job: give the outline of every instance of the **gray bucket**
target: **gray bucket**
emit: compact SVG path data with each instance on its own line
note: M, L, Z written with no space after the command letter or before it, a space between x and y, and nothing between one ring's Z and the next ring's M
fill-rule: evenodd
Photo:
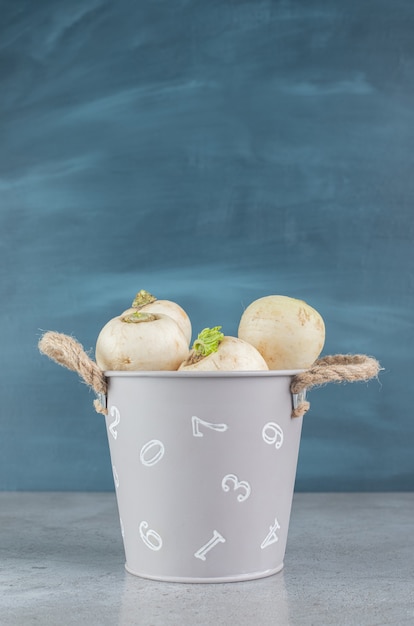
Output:
M104 372L108 382L108 412L106 420L110 452L128 573L156 580L190 583L207 583L249 580L274 574L282 569L286 547L303 418L292 418L291 379L299 371L268 371L264 372Z

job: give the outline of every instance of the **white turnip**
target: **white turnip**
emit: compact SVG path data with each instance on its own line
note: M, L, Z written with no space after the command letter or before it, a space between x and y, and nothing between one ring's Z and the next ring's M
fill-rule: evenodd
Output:
M218 370L227 371L244 371L267 370L269 369L264 359L256 349L248 343L238 338L224 335L221 331L221 325L213 328L207 328L201 331L194 343L188 359L180 365L179 370L184 371L214 371Z
M182 307L176 303L168 300L159 300L154 296L145 290L140 290L135 297L130 308L123 312L122 315L126 315L135 311L150 313L167 315L173 319L182 331L187 340L187 344L190 344L192 333L192 328L190 318Z
M177 370L182 361L188 357L189 349L187 340L180 328L172 318L166 315L144 312L133 310L133 311L111 319L102 329L99 334L96 345L95 356L98 366L103 370L125 370L129 371L140 370Z
M310 367L318 357L323 348L325 340L325 326L321 315L304 301L281 295L270 295L259 299L251 303L242 314L238 331L238 337L255 346L263 357L271 370L305 369Z

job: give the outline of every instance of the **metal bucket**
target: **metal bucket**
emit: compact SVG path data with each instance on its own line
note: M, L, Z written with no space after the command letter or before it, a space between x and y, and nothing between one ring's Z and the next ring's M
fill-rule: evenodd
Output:
M106 419L112 466L128 572L141 577L164 581L204 583L250 580L274 574L283 569L303 418L292 418L291 379L299 371L267 371L263 372L105 372L108 382L108 412Z

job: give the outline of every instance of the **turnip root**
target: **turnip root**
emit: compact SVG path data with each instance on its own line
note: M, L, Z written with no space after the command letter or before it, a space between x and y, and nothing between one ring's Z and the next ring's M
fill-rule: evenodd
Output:
M321 315L304 301L285 296L271 295L259 299L251 303L242 314L238 331L238 337L248 342L257 348L271 370L307 369L315 362L323 348L325 340L325 326Z
M151 371L158 370L177 370L182 361L188 357L189 349L187 340L179 327L173 319L167 315L144 312L133 310L133 312L124 314L111 319L101 330L97 340L95 354L96 362L102 370L126 371L145 370Z
M264 359L256 349L248 343L238 338L224 335L221 331L221 327L218 326L211 329L207 328L201 331L194 343L188 359L180 365L179 370L184 371L213 371L217 370L240 371L265 370L269 369Z
M170 317L174 320L182 331L187 340L187 345L190 344L192 333L192 329L191 322L188 315L182 307L176 303L168 300L159 300L154 296L145 290L140 290L135 297L130 308L123 312L122 315L126 315L138 311L149 313L168 315Z

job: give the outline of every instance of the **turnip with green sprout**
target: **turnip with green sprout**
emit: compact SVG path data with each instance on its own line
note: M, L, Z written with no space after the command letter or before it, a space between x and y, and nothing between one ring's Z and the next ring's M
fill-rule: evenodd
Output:
M176 322L169 316L158 313L151 313L134 310L111 319L102 329L97 340L95 354L96 362L102 370L125 371L146 370L150 371L165 370L177 370L180 364L188 357L189 351L188 341Z
M238 338L230 336L225 336L221 331L221 326L217 326L212 328L206 328L201 331L194 342L189 356L179 367L179 371L246 371L267 370L269 369L264 359L256 349L248 343Z
M175 321L182 331L187 340L187 344L190 344L192 333L192 328L190 318L182 307L173 301L165 300L159 300L152 294L145 290L140 290L135 297L130 308L123 312L122 316L128 314L138 311L149 313L168 315L170 317Z
M304 301L282 295L270 295L259 299L251 303L242 314L238 330L238 337L248 342L256 348L266 361L270 370L308 369L313 364L320 354L323 348L325 339L325 327L323 319L319 313Z

